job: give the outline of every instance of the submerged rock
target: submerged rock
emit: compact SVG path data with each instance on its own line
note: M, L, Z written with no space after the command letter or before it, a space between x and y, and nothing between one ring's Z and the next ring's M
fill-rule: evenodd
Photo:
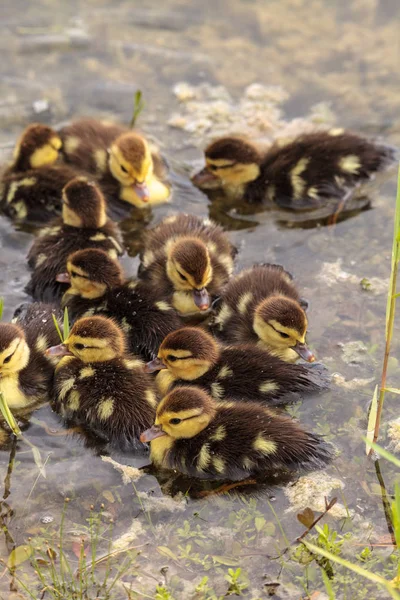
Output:
M308 507L317 512L323 512L325 509L325 497L329 500L336 495L334 490L341 490L346 486L341 480L330 476L321 472L308 475L302 477L294 484L285 488L284 492L291 505L285 512L292 512L301 510ZM348 516L348 513L344 505L338 502L332 508L329 512L330 516L336 519L340 519Z

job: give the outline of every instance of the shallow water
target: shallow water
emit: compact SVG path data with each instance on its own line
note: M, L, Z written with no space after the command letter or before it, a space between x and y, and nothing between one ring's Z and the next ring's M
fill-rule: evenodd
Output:
M113 539L129 533L120 543L141 548L134 568L121 579L142 598L155 597L157 581L166 585L175 599L212 597L194 591L205 574L217 594L224 595L230 585L223 579L229 567L241 566L248 598L305 598L325 588L315 561L306 568L285 556L271 561L285 546L279 523L291 541L304 530L295 513L328 495L345 506L339 516L350 514L348 519L325 518L333 529L353 535L343 547L343 555L351 559L372 543L375 570L389 579L395 576L390 547L375 546L389 537L374 465L365 461L364 441L368 403L379 376L384 339L384 316L390 256L396 173L392 172L371 190L372 208L334 227L287 227L286 216L275 211L251 215L228 214L191 187L186 176L201 157L200 146L215 129L203 131L196 120L201 105L187 120L190 132L165 124L178 113L187 117L187 107L176 99L172 88L183 80L194 86L206 82L224 87L238 104L245 87L255 82L283 87L271 116L271 133L294 118L341 124L367 134L380 135L394 144L400 144L400 102L398 34L400 6L392 0L349 0L332 3L327 0L222 0L193 3L169 0L163 4L116 1L28 3L18 0L3 7L0 42L2 61L0 67L0 145L5 160L21 128L34 119L55 124L82 114L111 117L129 123L135 90L142 89L146 104L139 123L142 129L156 137L176 172L174 203L154 211L153 222L179 210L214 217L230 229L231 239L240 247L238 269L259 261L279 262L295 275L304 297L309 300L310 344L332 373L340 373L329 392L305 400L289 409L300 421L335 444L339 455L320 477L308 498L301 491L297 506L291 505L283 485L267 486L254 499L215 495L200 500L196 485L178 478L166 480L147 474L134 484L123 485L120 474L104 461L76 435L57 435L63 427L46 406L38 412L25 436L39 448L47 477L42 477L28 445L18 444L11 474L7 472L10 450L0 452L4 488L0 517L10 534L0 539L0 552L5 558L15 545L47 538L56 546L64 497L71 498L66 511L67 548L75 568L74 541L85 535L90 506L104 504L104 539L110 536L109 518L114 519ZM16 305L25 299L23 288L28 277L25 256L32 238L1 217L0 295L5 298L5 318L10 318ZM385 592L334 566L337 598L385 598ZM140 246L140 232L146 223L128 219L122 224L132 257ZM396 397L387 395L381 441L387 447L387 422L397 417ZM389 382L397 387L399 336L394 336ZM387 462L379 462L390 495L397 475ZM345 353L350 342L360 341L361 351L347 363ZM343 490L324 490L325 475L343 482ZM0 598L10 598L10 578L4 574L0 581ZM21 577L36 582L27 561L21 567ZM128 597L120 582L114 587L112 599ZM139 465L146 460L114 455L117 461ZM128 257L123 264L132 273L137 263ZM361 279L371 280L371 291L362 290ZM100 545L103 553L108 545L103 538ZM225 126L223 115L215 126Z

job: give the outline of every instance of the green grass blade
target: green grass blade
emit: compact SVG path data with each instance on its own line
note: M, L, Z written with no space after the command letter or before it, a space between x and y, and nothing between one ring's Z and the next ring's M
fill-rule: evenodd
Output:
M367 570L358 565L340 557L315 545L305 541L301 542L307 547L310 552L321 555L328 559L341 565L363 577L375 583L385 587L395 600L400 600L400 594L395 589L391 582L378 575Z
M68 309L69 308L65 307L64 312L63 326L63 330L64 340L67 340L69 336L70 329L69 320Z
M371 447L383 457L396 466L400 468L400 460L395 456L391 453L379 445L370 441L365 438L362 438L367 442L365 443Z
M335 600L335 596L331 582L326 572L322 567L321 569L321 573L322 577L329 600Z
M21 436L21 431L4 397L3 393L0 392L0 410L8 426L16 436Z
M399 394L400 396L400 389L398 388L385 388L385 392L391 392L389 393Z
M134 104L132 116L130 124L130 128L134 127L138 118L140 114L143 110L145 105L143 98L142 92L141 90L137 90L134 96Z
M4 298L2 297L0 297L0 320L2 320L4 308Z
M62 342L64 341L62 332L61 331L59 324L56 317L54 313L52 313L52 316L54 324L61 341Z
M390 277L389 290L387 302L386 319L386 339L389 337L389 310L392 294L392 293L397 291L393 289L393 281L400 257L400 224L400 168L399 166L398 174L397 191L394 224L394 231L392 251L391 276Z
M378 406L378 385L376 385L374 391L369 413L367 430L366 435L366 454L368 455L370 451L370 446L368 442L372 442L374 437L375 426L377 414Z

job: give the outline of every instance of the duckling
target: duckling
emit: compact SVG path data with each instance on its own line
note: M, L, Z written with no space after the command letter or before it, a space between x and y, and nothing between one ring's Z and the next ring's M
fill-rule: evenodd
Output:
M202 219L196 216L183 214L165 218L157 227L145 233L144 240L144 249L141 255L140 277L153 285L155 293L168 297L179 314L183 316L206 314L211 307L212 300L219 295L224 285L228 282L233 270L234 260L237 250L230 242L222 228L208 219Z
M227 344L247 344L256 343L265 348L272 354L287 362L294 362L300 357L311 363L316 359L305 343L308 322L302 300L290 274L279 265L261 264L242 271L228 283L222 294L218 307L218 314L214 317L213 330Z
M124 333L112 320L99 316L80 319L74 324L67 339L61 344L47 350L47 355L62 357L56 368L53 395L56 410L65 418L84 425L115 446L128 450L142 447L139 441L139 435L153 423L158 399L152 378L144 372L142 361L137 357L126 352Z
M2 173L0 187L0 208L3 214L19 222L40 223L46 222L60 214L62 205L61 192L64 186L77 174L76 170L66 165L60 165L54 164L57 160L61 146L61 140L57 133L50 127L39 124L35 124L28 127L23 133L14 151L14 158L12 164Z
M340 129L303 134L282 145L279 140L264 152L251 142L240 137L223 137L209 144L205 151L206 167L193 177L193 183L199 187L206 189L220 188L228 196L235 199L242 199L250 203L276 203L281 207L296 210L312 209L325 203L327 199L346 200L355 186L373 177L375 173L386 168L395 159L395 150L391 147Z
M157 408L155 423L151 428L142 433L141 438L142 442L151 442L151 459L156 466L174 470L197 478L237 481L245 479L250 476L260 476L279 469L298 469L309 470L323 468L332 457L331 447L319 437L308 432L290 418L272 411L253 402L217 402L205 392L197 387L177 387L161 400Z
M51 222L48 227L42 230L39 236L34 242L28 254L28 264L33 272L25 291L38 300L46 301L60 299L68 287L68 284L56 279L57 275L66 270L68 256L75 251L84 248L100 248L106 250L111 257L116 258L123 254L122 238L118 227L114 222L107 218L105 199L99 188L93 183L80 176L71 180L64 188L62 194L63 203L62 208L62 216Z
M183 322L169 303L164 299L154 298L153 291L146 283L129 280L124 282L124 275L121 266L103 251L94 249L86 249L74 253L68 258L67 265L68 272L59 275L57 279L70 282L70 287L63 298L63 306L68 308L68 313L73 320L80 316L87 316L98 314L115 319L127 335L130 351L148 360L155 357L163 339L171 332L183 326Z
M63 144L62 150L65 162L88 172L97 177L100 182L117 203L114 209L118 209L118 200L141 209L149 205L157 204L168 201L170 196L170 187L166 179L166 166L157 149L151 145L139 132L129 130L121 126L88 118L83 118L63 128L59 131Z
M62 316L59 310L48 305L35 303L25 307L24 311L14 318L12 323L0 323L0 390L15 417L24 420L37 408L49 399L54 371L54 366L51 360L45 353L47 349L58 341L58 335L53 320L53 314L59 321Z
M211 335L199 328L185 327L169 334L159 348L158 357L145 365L148 372L161 370L156 379L158 388L163 395L174 387L181 385L195 385L204 389L218 401L228 397L245 401L258 401L264 403L276 403L289 402L292 398L284 395L299 392L312 392L327 386L324 372L306 365L286 363L263 348L252 345L242 345L220 348Z

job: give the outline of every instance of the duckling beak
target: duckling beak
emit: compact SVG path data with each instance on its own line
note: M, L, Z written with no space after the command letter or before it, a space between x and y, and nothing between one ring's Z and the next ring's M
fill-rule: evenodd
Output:
M214 189L220 186L220 182L219 178L214 175L206 166L203 169L191 177L191 180L194 185L200 188L210 189Z
M194 289L193 292L193 296L194 302L198 308L202 311L208 310L210 306L210 297L205 287L200 289Z
M151 361L145 364L144 367L144 371L148 373L150 373L167 368L163 362L160 358L156 358Z
M293 346L293 350L297 353L298 353L301 358L308 362L314 362L315 360L315 356L305 343L303 343L297 342L295 346Z
M162 436L164 436L167 434L159 427L161 426L153 425L152 427L143 432L140 436L140 441L143 442L150 442L150 441Z
M61 356L59 357L66 356L70 356L74 355L70 352L65 344L61 344L54 346L47 349L45 353L48 356Z
M56 279L57 282L65 283L69 283L72 281L68 272L64 272L66 273L61 273L57 274L55 279Z
M141 200L146 203L149 202L150 198L150 192L148 187L146 183L145 182L141 183L136 182L133 187L134 187L134 190Z

